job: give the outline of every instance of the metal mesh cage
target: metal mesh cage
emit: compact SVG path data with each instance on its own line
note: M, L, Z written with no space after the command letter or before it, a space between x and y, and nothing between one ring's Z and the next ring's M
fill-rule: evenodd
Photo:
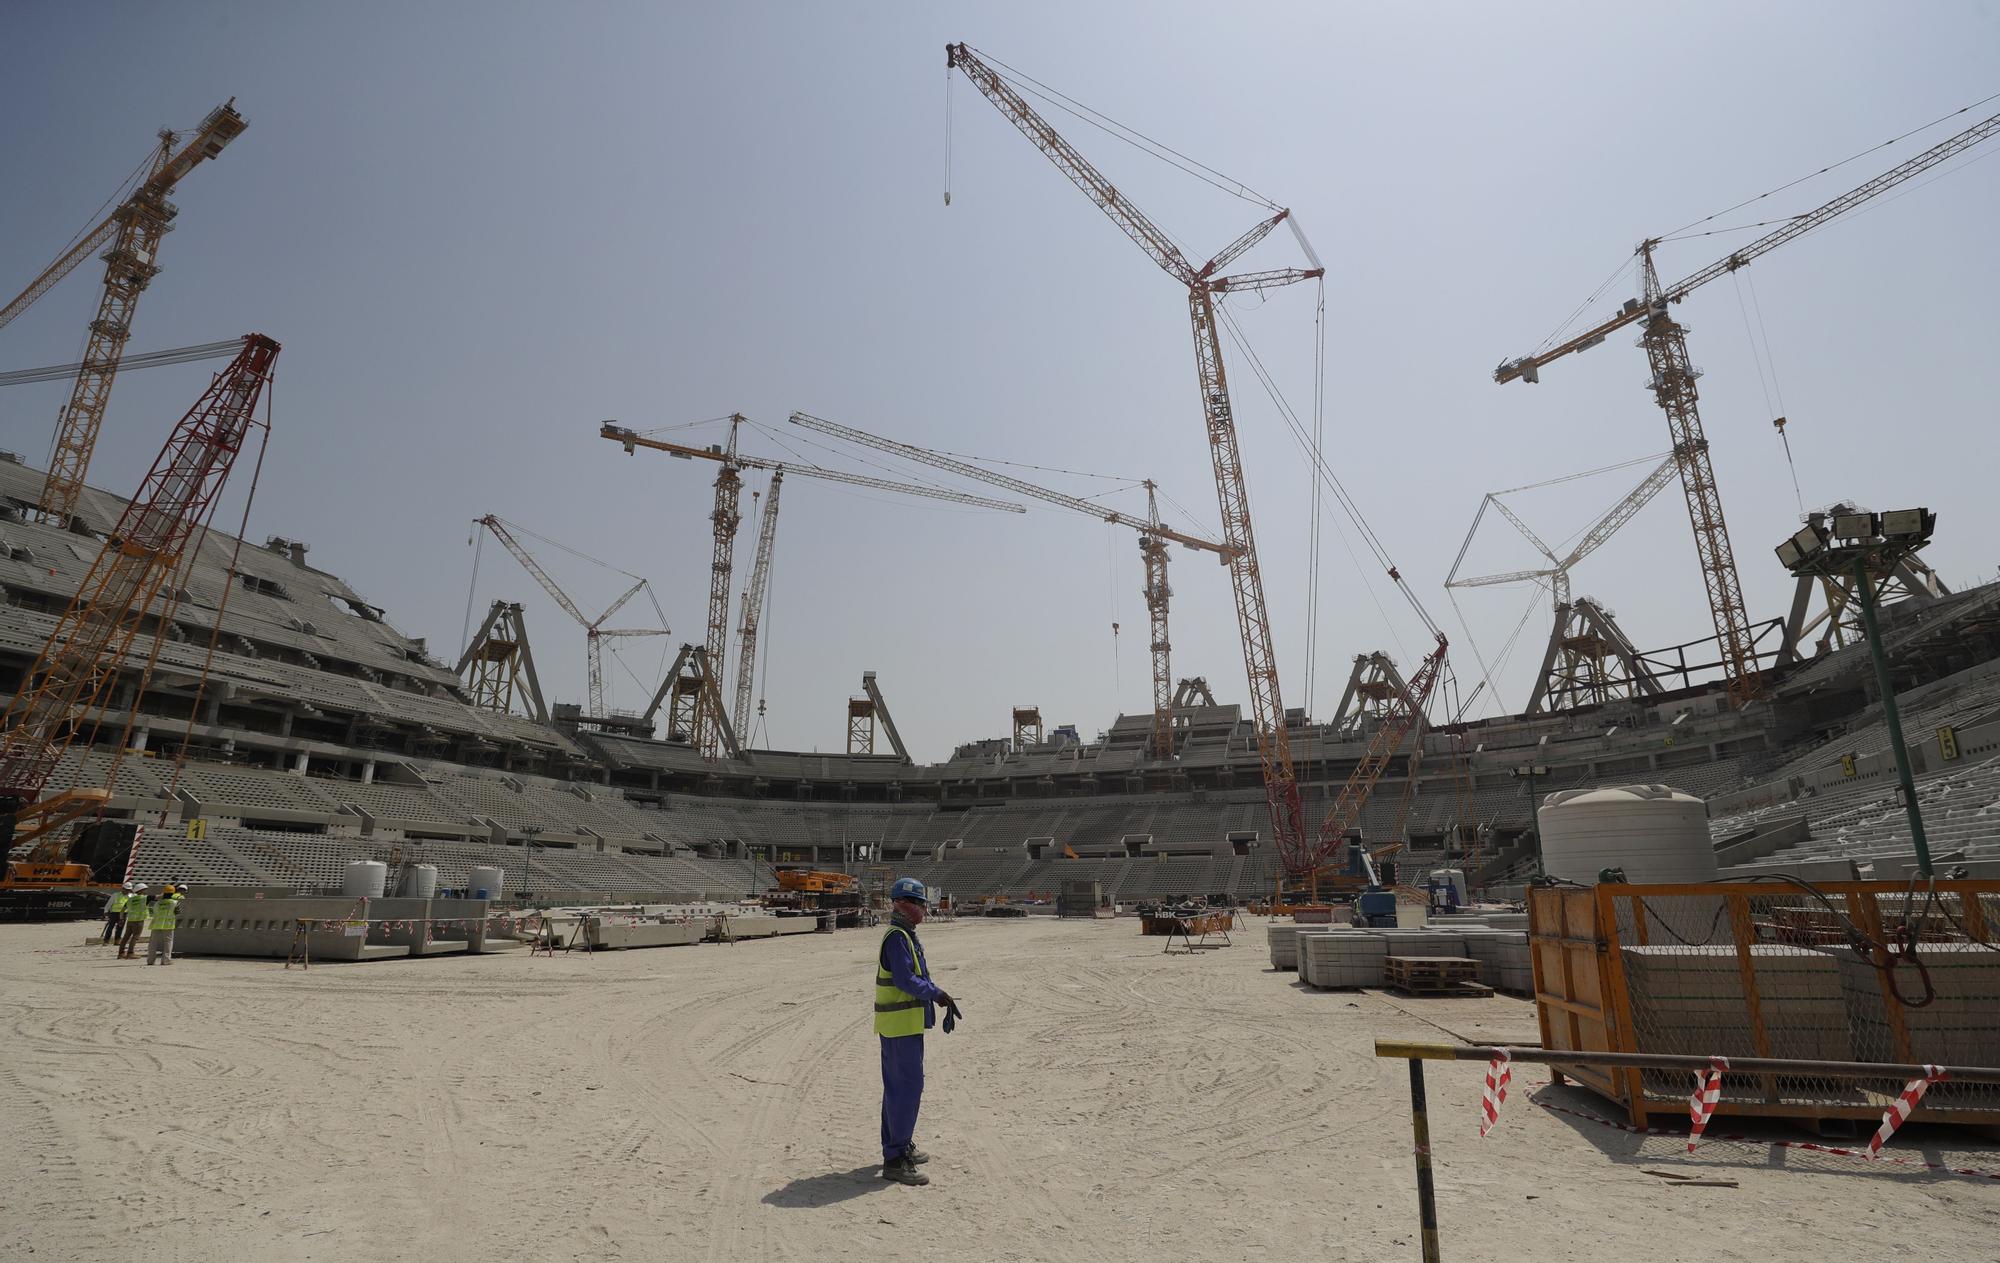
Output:
M1546 1046L1713 1057L2000 1067L2000 883L1945 882L1919 887L1888 883L1841 883L1822 886L1761 882L1676 886L1600 886L1593 890L1535 891L1536 975ZM1720 1108L1728 1113L1871 1119L1903 1088L1903 1081L1805 1075L1724 1075ZM1573 1076L1631 1106L1634 1116L1685 1110L1695 1077L1678 1072L1623 1070ZM2000 1087L1945 1082L1930 1090L1916 1116L1944 1121L2000 1122Z

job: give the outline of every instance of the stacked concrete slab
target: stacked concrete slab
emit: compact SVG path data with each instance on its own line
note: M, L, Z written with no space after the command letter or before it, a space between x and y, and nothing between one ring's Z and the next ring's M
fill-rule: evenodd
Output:
M1384 936L1357 929L1345 929L1298 936L1301 981L1321 989L1351 989L1381 985L1388 944Z
M1834 956L1821 951L1781 945L1754 945L1747 949L1757 997L1757 1021L1753 1022L1741 959L1734 945L1625 946L1621 953L1631 1001L1636 1042L1641 1052L1709 1056L1769 1056L1794 1059L1850 1060L1854 1057L1841 973Z
M1294 923L1274 922L1267 927L1267 940L1269 945L1271 965L1274 970L1296 970L1299 964L1295 940L1302 927Z
M1531 953L1525 931L1467 926L1457 930L1465 945L1464 954L1481 963L1481 981L1498 989L1523 994L1533 991Z
M1922 999L1925 985L1915 969L1906 966L1896 971L1896 993L1906 999L1901 1014L1910 1047L1907 1056L1900 1053L1890 1025L1883 973L1848 949L1827 952L1837 964L1840 992L1852 1031L1856 1060L1983 1066L2000 1065L2000 952L1976 943L1919 944L1918 956L1927 974L1935 998L1918 1008L1906 1002Z

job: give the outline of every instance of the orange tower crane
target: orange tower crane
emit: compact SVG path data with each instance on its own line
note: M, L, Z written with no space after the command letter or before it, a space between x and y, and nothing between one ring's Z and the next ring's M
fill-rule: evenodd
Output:
M1779 246L1815 230L1860 205L2000 133L2000 116L1995 114L1813 210L1785 221L1772 231L1673 284L1662 285L1653 262L1659 239L1651 237L1637 246L1643 284L1640 297L1626 301L1617 314L1550 349L1501 363L1494 372L1495 382L1539 382L1539 370L1556 359L1602 344L1611 333L1637 323L1651 372L1647 384L1667 419L1731 697L1739 704L1754 698L1762 689L1754 642L1698 407L1697 376L1687 348L1686 328L1672 318L1668 308L1709 282L1736 271Z
M244 338L241 351L173 430L155 463L109 536L0 720L0 798L9 812L34 804L66 751L80 736L98 729L120 670L137 666L149 673L221 490L250 431L257 425L256 408L269 380L280 345L255 333ZM148 625L154 642L150 652L133 648Z
M1231 555L1228 546L1164 527L1159 518L1155 483L1144 481L1148 502L1147 517L1140 519L987 468L906 443L879 436L802 412L793 412L791 423L1055 505L1104 521L1136 529L1146 577L1143 591L1149 613L1154 705L1153 750L1155 757L1166 758L1173 753L1174 682L1171 674L1169 624L1168 543L1172 541L1192 550L1212 552L1226 565Z
M38 521L63 526L75 510L127 340L138 296L158 272L158 249L178 210L167 199L182 178L203 161L214 157L248 126L231 100L211 111L183 145L180 134L163 129L147 175L131 195L38 276L20 295L0 310L0 326L4 326L108 240L104 289L69 402L60 415L43 492L36 510Z
M600 427L600 437L620 443L628 454L643 446L678 458L717 461L722 467L716 479L714 508L711 514L714 542L705 648L706 668L719 693L727 642L727 607L733 560L733 541L740 519L741 469L763 469L875 489L1018 513L1026 512L1019 506L943 488L902 483L805 464L792 464L741 455L737 449L737 431L747 419L741 413L729 416L730 429L727 444L697 448L652 437L605 420ZM723 742L719 718L705 701L706 691L690 687L684 690L692 705L694 720L691 734L706 758L719 758ZM776 488L765 511L765 533L760 537L759 563L768 579L769 549L765 541L776 531ZM747 695L743 685L748 670L739 672L736 711L747 717ZM764 585L752 578L760 614ZM739 741L748 739L739 717L736 729Z
M1217 327L1216 296L1227 293L1260 291L1322 276L1324 269L1284 269L1221 276L1222 269L1265 238L1290 215L1286 209L1258 223L1203 265L1189 263L1174 242L1028 104L1016 89L965 43L947 45L947 66L964 72L969 81L1163 271L1185 288L1194 339L1197 379L1211 454L1260 761L1279 857L1288 871L1311 870L1314 845L1307 837L1281 694L1272 633L1255 547L1251 513Z

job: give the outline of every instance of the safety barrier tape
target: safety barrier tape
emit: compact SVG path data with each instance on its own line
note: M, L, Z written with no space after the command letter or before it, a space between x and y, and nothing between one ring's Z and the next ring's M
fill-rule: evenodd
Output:
M1930 1086L1948 1077L1946 1071L1935 1065L1925 1063L1925 1076L1908 1082L1896 1100L1885 1110L1879 1127L1869 1143L1868 1154L1872 1158L1877 1156L1882 1146L1907 1119Z
M1496 1122L1499 1109L1506 1099L1507 1087L1511 1078L1511 1053L1504 1047L1498 1048L1487 1069L1481 1103L1481 1119L1478 1133L1483 1138L1488 1134Z
M1690 1097L1691 1127L1686 1150L1692 1154L1719 1102L1722 1077L1728 1068L1728 1059L1722 1056L1712 1056L1710 1069L1705 1078L1701 1072L1696 1072L1697 1091Z
M1917 1168L1977 1179L2000 1182L2000 1173L1973 1168L1962 1168L1907 1158L1875 1156L1866 1150L1801 1141L1751 1137L1738 1134L1721 1134L1710 1138L1711 1142L1734 1142L1749 1145L1778 1147L1838 1156L1846 1156ZM1640 1128L1595 1114L1536 1099L1535 1104L1547 1111L1589 1121L1634 1135L1679 1137L1679 1133L1662 1128Z

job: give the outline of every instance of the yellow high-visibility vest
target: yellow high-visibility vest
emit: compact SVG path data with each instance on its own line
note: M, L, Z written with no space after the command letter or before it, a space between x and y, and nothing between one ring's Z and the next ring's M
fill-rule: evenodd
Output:
M892 927L885 935L878 953L874 1011L874 1031L879 1036L897 1037L923 1034L925 1027L925 1002L896 986L892 975L884 963L884 951L891 935L901 935L908 943L914 972L920 977L925 976L924 963L913 935L900 927Z
M156 931L171 931L176 928L178 907L182 897L177 894L172 896L163 896L154 903L149 922L149 929Z

